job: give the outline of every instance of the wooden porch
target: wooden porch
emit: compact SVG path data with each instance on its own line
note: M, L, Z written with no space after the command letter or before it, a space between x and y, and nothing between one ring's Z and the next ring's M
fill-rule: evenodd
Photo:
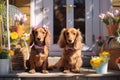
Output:
M113 71L109 70L107 74L96 74L96 72L90 68L81 68L81 72L79 73L74 74L76 73L68 73L66 74L61 72L55 71L49 71L49 73L47 74L43 74L38 72L34 74L30 74L26 72L22 71L14 71L6 75L0 75L0 80L120 80L120 72L118 71Z
M34 73L36 74L31 74L27 72L23 71L13 71L6 75L0 75L0 80L120 80L120 71L110 70L109 69L107 74L96 74L95 70L93 70L90 66L88 67L83 66L81 69L81 72L79 73L67 73L67 74L60 72L56 70L50 70L48 74L44 74L39 72ZM59 60L60 57L49 57L49 63L51 64L55 64L57 60Z

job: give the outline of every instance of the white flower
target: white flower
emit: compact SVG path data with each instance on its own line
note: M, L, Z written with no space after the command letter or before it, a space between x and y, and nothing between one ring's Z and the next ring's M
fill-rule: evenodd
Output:
M120 37L116 37L118 43L120 43Z

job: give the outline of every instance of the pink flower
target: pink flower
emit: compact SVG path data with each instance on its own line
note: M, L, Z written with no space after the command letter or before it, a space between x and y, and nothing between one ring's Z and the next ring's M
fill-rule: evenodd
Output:
M120 15L120 14L119 10L115 10L114 9L113 14L116 16Z
M27 18L25 14L23 15L22 15L21 19L22 23L25 23L27 20Z
M16 21L20 21L20 19L19 15L15 14L14 19Z
M46 31L48 30L48 26L44 24L43 27Z
M99 17L102 21L105 17L105 14L103 13L102 12L99 16Z
M114 18L114 14L110 12L107 12L107 16L112 17L110 18Z
M27 20L27 18L25 14L20 14L22 13L18 14L15 14L14 19L15 22L18 22L15 24L24 24Z
M32 30L34 30L38 27L34 25L35 26L31 26Z

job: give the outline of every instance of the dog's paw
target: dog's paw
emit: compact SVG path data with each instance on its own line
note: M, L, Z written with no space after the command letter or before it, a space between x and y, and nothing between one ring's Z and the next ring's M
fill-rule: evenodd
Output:
M65 70L62 72L67 73L71 72L69 71L71 70Z
M72 69L72 72L76 73L80 73L80 69Z
M46 70L42 70L42 73L46 73L45 74L49 72Z
M32 69L28 72L31 73L32 73L32 74L36 72L35 69Z

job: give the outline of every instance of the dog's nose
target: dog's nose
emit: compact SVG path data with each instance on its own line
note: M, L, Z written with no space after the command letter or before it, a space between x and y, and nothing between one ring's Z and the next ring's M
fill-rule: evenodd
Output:
M38 41L42 39L41 38L37 38Z
M69 43L73 42L71 41L73 40L68 40Z

